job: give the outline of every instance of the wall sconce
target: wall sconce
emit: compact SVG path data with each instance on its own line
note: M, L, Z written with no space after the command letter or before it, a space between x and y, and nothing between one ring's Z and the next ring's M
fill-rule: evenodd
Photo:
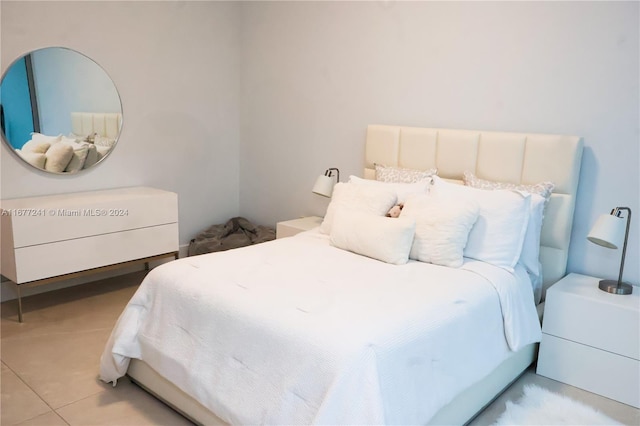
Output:
M339 169L335 168L330 168L325 171L325 174L318 177L312 190L312 192L325 197L331 197L332 195L334 184L333 180L334 172L336 172L337 178L336 183L339 182Z
M627 207L617 207L608 215L601 215L596 222L587 238L591 242L607 248L616 249L623 245L619 276L618 280L601 280L599 283L599 289L610 293L622 295L632 294L633 286L622 282L623 271L627 245L631 215L631 210ZM626 231L624 220L620 215L622 210L626 210L628 213L626 223Z

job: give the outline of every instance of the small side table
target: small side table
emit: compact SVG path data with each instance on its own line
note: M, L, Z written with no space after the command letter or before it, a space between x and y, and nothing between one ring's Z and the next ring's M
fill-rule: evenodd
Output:
M276 226L276 238L281 238L293 236L301 232L313 229L314 228L320 226L323 220L323 218L315 216L310 216L286 221L278 222Z
M614 295L598 289L599 278L570 273L547 290L543 321L542 333L537 369L537 374L640 408L640 288L635 286L631 295Z

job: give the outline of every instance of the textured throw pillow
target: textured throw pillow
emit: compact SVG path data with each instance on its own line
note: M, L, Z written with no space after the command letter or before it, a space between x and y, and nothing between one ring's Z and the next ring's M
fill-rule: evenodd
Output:
M381 164L375 164L376 180L384 182L405 183L413 183L425 180L430 180L431 177L437 173L437 169L430 169L426 171L389 166L379 165Z
M349 183L337 183L334 188L333 195L320 228L321 233L330 234L334 216L337 211L346 210L352 210L371 214L379 216L384 216L392 206L396 204L396 193L392 190L373 186L361 185L357 185Z
M402 210L400 218L410 218L416 220L416 231L409 258L429 263L456 268L462 266L464 249L467 243L469 234L478 217L479 211L479 204L473 200L455 199L444 199L434 196L413 194L408 197Z
M517 184L505 182L499 182L481 179L476 176L471 172L465 171L463 175L463 181L465 185L475 188L495 190L496 189L508 189L528 192L532 194L537 194L543 197L548 201L555 187L555 184L551 182L542 182L535 184Z
M330 235L330 241L333 246L388 263L399 265L407 263L413 240L416 225L414 219L392 218L350 210L342 210L336 213Z
M369 179L360 178L352 175L349 179L349 183L372 186L395 191L397 198L397 203L404 203L409 194L420 193L428 193L431 183L431 179L413 183L399 183L385 182Z
M464 251L464 256L489 263L503 268L511 272L519 260L530 215L530 194L509 190L498 190L488 191L447 182L435 176L432 191L435 196L476 201L480 208L478 218L469 235L468 241Z
M46 154L45 170L52 172L60 173L64 171L74 154L74 151L72 147L65 144L57 143L50 147Z

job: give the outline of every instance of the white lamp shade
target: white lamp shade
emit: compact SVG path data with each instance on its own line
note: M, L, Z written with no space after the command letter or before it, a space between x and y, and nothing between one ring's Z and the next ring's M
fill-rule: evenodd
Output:
M617 217L613 215L601 215L598 219L587 237L588 240L603 247L614 249L621 247L624 241L626 220L623 218Z
M313 193L327 197L331 197L333 191L334 183L333 178L330 176L322 175L318 177L312 190Z

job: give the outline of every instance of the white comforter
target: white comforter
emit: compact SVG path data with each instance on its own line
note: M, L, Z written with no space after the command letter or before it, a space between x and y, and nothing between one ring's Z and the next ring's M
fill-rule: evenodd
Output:
M327 238L312 232L250 247L178 260L161 266L150 272L119 318L101 358L101 379L113 383L126 372L130 358L139 358L227 422L241 424L424 424L458 393L487 374L514 350L540 339L540 328L534 305L531 285L522 270L514 275L481 262L467 260L460 270L412 261L402 266L390 265L329 246Z

